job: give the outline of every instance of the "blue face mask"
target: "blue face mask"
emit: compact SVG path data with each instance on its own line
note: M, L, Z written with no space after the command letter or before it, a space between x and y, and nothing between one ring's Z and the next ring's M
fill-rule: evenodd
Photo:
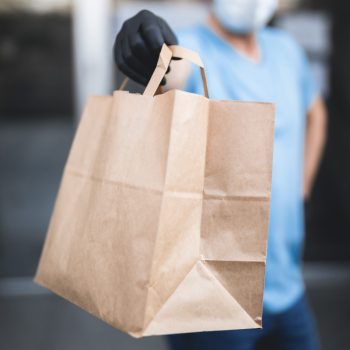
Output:
M212 10L215 17L225 29L231 32L241 34L245 34L253 32L265 26L273 16L278 6L278 0L213 0Z

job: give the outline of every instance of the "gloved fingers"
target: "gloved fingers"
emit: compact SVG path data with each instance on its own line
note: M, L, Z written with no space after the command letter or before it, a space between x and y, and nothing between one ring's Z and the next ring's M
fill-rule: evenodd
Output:
M147 78L142 74L140 74L129 67L127 63L124 60L120 47L116 47L115 50L115 54L116 62L120 70L127 76L137 82L143 85L147 85Z
M161 25L162 32L164 41L167 45L177 45L178 43L177 37L175 35L169 26L165 21L160 21Z
M115 56L116 62L119 68L124 74L132 79L137 82L145 86L148 82L153 72L153 70L146 72L147 68L142 69L140 70L141 65L137 66L138 62L134 62L135 66L130 65L130 59L127 61L124 55L125 49L119 50L115 47ZM166 85L166 78L162 78L161 85ZM120 42L121 48L125 45L123 39ZM166 73L170 73L170 66L169 66Z
M152 63L153 55L152 51L149 49L146 43L142 37L140 32L138 31L128 38L130 50L134 56L140 58L138 59L143 61L141 62L150 69L148 70L153 70L153 67L154 68Z
M177 44L177 39L168 26L165 22L164 22L167 27L167 29L170 33L165 40L164 35L162 31L160 26L155 26L153 21L149 26L147 23L143 24L140 29L141 34L148 47L153 53L153 57L152 61L153 69L155 68L161 48L164 43L170 45ZM166 78L162 78L161 86L166 84ZM166 74L170 72L171 69L169 65Z
M163 36L161 29L158 24L153 22L154 21L146 21L140 25L140 33L147 46L151 53L153 61L158 58L161 48L164 42L165 42ZM153 65L154 67L156 63L156 61L155 61Z
M153 53L150 59L150 62L152 66L152 72L156 66L161 48L164 42L165 42L160 27L153 22L149 23L146 22L141 25L140 29L140 33L149 50ZM161 86L166 84L166 80L164 77L161 82Z
M151 66L148 64L146 64L147 60L146 61L139 58L140 56L134 54L131 49L130 44L129 37L125 37L122 41L121 43L123 60L126 65L132 70L140 76L142 76L148 81L153 71Z
M115 60L121 71L132 79L144 85L146 85L152 74L156 66L161 48L164 43L171 45L177 43L177 38L166 22L149 11L143 10L123 24L121 31L118 33L115 44L114 51ZM161 84L165 85L165 79L163 79ZM166 73L170 71L169 67Z

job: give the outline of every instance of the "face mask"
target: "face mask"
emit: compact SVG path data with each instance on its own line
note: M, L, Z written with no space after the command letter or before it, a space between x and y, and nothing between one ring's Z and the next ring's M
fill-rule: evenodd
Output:
M230 32L244 34L256 31L267 24L274 14L278 5L278 0L213 0L213 5L212 7L214 15L223 27Z

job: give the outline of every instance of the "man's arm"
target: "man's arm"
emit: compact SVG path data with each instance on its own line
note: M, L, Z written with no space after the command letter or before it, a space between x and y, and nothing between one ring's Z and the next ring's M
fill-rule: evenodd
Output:
M315 177L317 172L323 151L326 138L327 116L325 105L322 99L318 96L312 105L307 115L307 119L305 135L304 171L304 198L308 199L310 195Z

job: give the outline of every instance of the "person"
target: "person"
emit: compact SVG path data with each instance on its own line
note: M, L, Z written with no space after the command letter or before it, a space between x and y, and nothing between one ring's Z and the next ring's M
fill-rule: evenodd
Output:
M226 99L274 102L276 106L271 202L264 298L263 329L196 333L168 336L170 347L175 350L220 349L249 350L258 349L266 340L270 341L269 349L290 350L315 350L320 348L315 322L306 299L301 269L301 262L303 246L303 200L309 196L321 156L326 134L326 113L323 101L318 93L304 52L292 38L282 30L266 26L278 7L278 0L213 0L208 22L175 33L163 19L146 10L125 21L115 40L114 53L116 64L123 73L141 84L146 85L155 67L162 44L180 44L198 52L206 68L210 97L216 99ZM198 70L189 68L180 60L171 63L178 65L177 74L171 79L171 71L167 76L170 83L180 86L183 81L186 91L202 94L202 84Z

